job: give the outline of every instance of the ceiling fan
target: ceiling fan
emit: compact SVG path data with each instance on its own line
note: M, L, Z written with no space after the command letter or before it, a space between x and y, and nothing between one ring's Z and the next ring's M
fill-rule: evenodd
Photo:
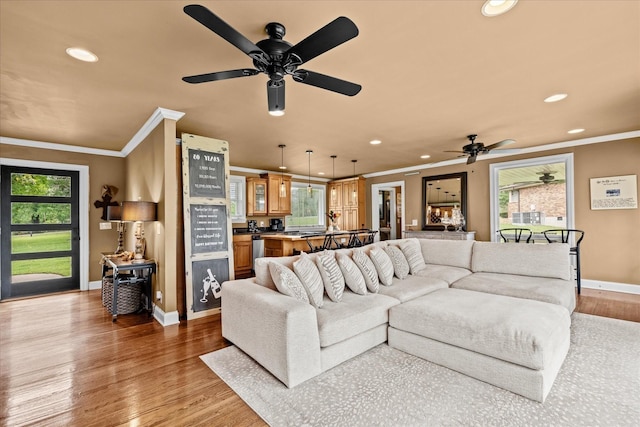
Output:
M266 25L265 30L269 38L253 43L205 7L200 5L188 5L183 8L185 13L242 51L252 59L254 68L248 68L210 73L183 77L183 81L194 84L240 77L247 77L263 73L268 75L267 90L269 112L273 115L284 115L285 99L285 75L291 75L294 81L350 96L356 95L361 89L360 85L298 67L318 56L357 36L359 28L349 19L343 16L336 19L293 46L283 39L285 28L282 24L273 22Z
M490 145L486 146L481 142L474 142L478 135L474 134L467 135L467 137L470 143L462 147L462 151L444 151L447 152L462 153L462 155L468 156L467 164L471 164L475 162L478 155L488 152L502 146L511 144L517 142L512 139L506 139Z
M538 184L541 182L544 184L547 184L555 182L561 182L561 180L557 180L553 173L557 173L557 171L549 170L543 170L545 171L534 172L538 175L542 175L538 179L538 181L526 181L513 183L517 185Z

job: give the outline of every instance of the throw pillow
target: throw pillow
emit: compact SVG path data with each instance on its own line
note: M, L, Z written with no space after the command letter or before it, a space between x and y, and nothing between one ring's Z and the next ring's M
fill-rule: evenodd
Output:
M406 240L400 243L399 246L408 262L410 269L410 274L416 274L417 272L425 267L425 262L422 254L420 245L418 239L413 239L409 240Z
M379 283L378 274L376 269L373 263L363 250L354 250L352 254L352 258L355 263L361 271L365 281L368 290L373 293L377 293L379 289Z
M392 262L390 258L385 251L381 248L372 248L369 253L369 256L374 265L377 272L380 283L386 286L391 286L393 278L394 272L394 268Z
M389 257L393 265L394 271L395 276L401 279L405 279L409 273L410 269L409 265L402 251L398 247L391 245L384 248L385 251Z
M323 299L324 287L322 278L315 264L307 254L303 252L300 256L299 260L293 263L294 272L298 277L306 290L311 304L318 308L322 307L323 303Z
M325 289L330 299L335 302L339 302L342 298L343 293L345 286L345 282L344 277L337 262L333 251L325 251L317 255L316 263L324 284Z
M300 301L308 303L310 302L307 292L295 273L283 265L275 262L269 262L269 270L277 290L281 293L292 297Z
M337 262L344 277L346 285L353 292L357 294L363 295L367 294L367 287L363 276L360 270L352 259L347 254L337 253L336 258Z

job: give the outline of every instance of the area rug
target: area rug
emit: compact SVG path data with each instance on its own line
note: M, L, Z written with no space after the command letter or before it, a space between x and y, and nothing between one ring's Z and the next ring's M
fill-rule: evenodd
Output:
M267 371L234 346L201 356L202 360L246 402L270 426L437 426L466 425L481 426L638 426L640 421L640 323L574 313L572 317L571 349L546 401L542 404L466 376L382 344L292 389L287 388Z

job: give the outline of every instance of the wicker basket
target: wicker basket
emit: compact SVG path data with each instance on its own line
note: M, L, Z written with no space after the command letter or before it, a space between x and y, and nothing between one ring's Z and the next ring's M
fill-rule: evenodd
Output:
M133 280L130 282L119 282L118 291L117 314L127 314L135 312L140 308L142 288L141 283ZM103 278L102 289L102 303L110 313L113 313L112 309L113 291L113 276L110 275Z

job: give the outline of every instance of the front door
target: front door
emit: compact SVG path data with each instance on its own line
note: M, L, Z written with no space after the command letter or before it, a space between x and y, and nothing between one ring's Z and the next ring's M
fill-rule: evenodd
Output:
M79 233L79 175L77 171L57 170L12 166L1 166L1 184L0 223L2 232L0 241L1 299L50 293L80 288Z

